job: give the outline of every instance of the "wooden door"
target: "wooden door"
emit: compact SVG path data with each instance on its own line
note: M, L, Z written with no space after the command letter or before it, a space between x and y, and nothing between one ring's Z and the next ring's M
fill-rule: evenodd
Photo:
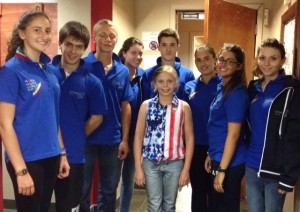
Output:
M51 21L52 25L52 41L50 46L46 52L51 58L58 53L57 18L57 3L48 3L40 4L42 3L32 4L26 3L22 4L8 3L3 3L0 7L0 45L0 56L1 54L0 66L3 66L7 53L7 42L11 39L12 30L22 14L28 11L35 10L37 6L42 7L42 9L49 17Z
M231 3L226 2L222 0L205 0L205 11L204 34L204 41L214 47L217 53L224 43L235 43L241 46L245 52L246 58L246 78L248 83L253 77L252 73L253 67L253 63L255 55L255 36L256 26L257 12L256 10L245 7Z

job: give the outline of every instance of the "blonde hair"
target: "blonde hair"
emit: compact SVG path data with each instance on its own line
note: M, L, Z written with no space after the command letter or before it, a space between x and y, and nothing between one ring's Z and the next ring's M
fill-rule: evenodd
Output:
M114 28L117 36L118 36L118 34L114 24L111 20L107 19L99 19L101 20L97 21L93 28L94 36L95 36L98 31L100 26L105 25L110 26L108 27Z
M178 76L178 75L176 71L173 66L167 65L163 65L159 67L155 70L152 80L152 86L155 87L154 85L157 77L162 73L167 73L171 75L175 80L177 85L177 89L179 85Z

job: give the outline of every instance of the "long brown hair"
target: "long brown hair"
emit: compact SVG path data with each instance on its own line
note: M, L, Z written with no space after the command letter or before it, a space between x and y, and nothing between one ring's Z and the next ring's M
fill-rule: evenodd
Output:
M227 51L231 52L235 55L235 59L237 60L239 68L240 69L235 72L234 72L232 76L228 82L224 85L223 96L226 96L237 84L241 83L245 85L246 85L245 70L245 55L243 50L239 45L235 44L225 44L221 49L219 53L219 56L222 52L223 51Z
M29 25L31 21L38 17L44 17L49 20L50 24L51 22L48 16L44 13L40 11L29 11L31 12L27 12L22 15L19 20L16 24L13 30L11 39L8 43L8 48L7 55L5 61L7 61L12 58L15 54L18 47L20 47L23 51L24 47L24 41L20 38L19 34L19 30L25 30L28 25Z
M257 55L256 59L254 63L254 68L253 75L258 77L262 77L263 75L262 71L259 68L257 64L257 58L262 48L268 47L276 49L280 52L281 58L282 59L286 58L286 53L285 49L284 44L278 41L277 39L273 38L269 38L265 40L264 40L260 46L258 47L257 51Z

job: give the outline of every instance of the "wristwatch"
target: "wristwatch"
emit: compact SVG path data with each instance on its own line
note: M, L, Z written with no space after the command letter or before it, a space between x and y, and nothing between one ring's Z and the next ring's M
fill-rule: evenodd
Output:
M16 171L16 176L23 176L27 174L28 173L28 169L26 168L25 168L21 170L17 172Z
M221 166L219 166L217 171L220 172L224 172L224 174L227 170L226 169L222 169Z

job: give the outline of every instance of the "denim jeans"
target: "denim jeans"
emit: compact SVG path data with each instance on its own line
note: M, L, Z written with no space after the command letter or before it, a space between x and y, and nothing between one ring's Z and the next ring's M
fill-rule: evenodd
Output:
M122 161L118 159L118 145L110 146L86 145L85 155L86 157L86 162L84 166L84 178L82 194L81 198L80 211L89 212L90 210L90 194L93 177L95 162L98 157L99 163L99 187L97 207L97 212L110 212L115 211L116 205L116 192L120 178L121 173Z
M282 212L285 199L285 195L281 195L278 191L278 186L279 182L276 180L259 177L257 175L258 170L246 167L246 188L247 196L248 212Z
M148 201L148 212L163 212L161 211L169 212L174 212L175 210L176 201L178 189L178 185L179 179L183 166L183 160L169 161L164 161L158 164L155 163L147 159L144 159L142 165L143 170L145 175L146 185L146 189Z
M130 210L130 206L133 193L134 185L134 178L135 168L133 151L129 151L131 152L129 153L124 161L122 171L122 181L121 185L120 202L120 212L129 212Z

